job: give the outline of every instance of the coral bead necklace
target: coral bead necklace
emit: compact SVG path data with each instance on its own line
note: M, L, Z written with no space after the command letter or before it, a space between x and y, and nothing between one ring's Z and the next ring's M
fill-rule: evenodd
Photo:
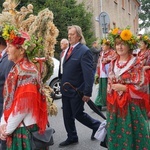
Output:
M122 69L123 68L127 65L130 60L132 56L130 55L128 58L128 59L125 63L121 65L119 62L120 57L118 57L116 64L118 68Z

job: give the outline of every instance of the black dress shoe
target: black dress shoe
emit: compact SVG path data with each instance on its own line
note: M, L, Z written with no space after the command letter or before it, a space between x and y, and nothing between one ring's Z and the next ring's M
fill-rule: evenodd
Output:
M66 140L58 145L60 146L58 147L69 146L67 145L77 144L78 142L78 140L71 141L67 139L68 140Z
M107 148L108 144L107 138L107 134L103 142L102 140L100 143L101 146Z

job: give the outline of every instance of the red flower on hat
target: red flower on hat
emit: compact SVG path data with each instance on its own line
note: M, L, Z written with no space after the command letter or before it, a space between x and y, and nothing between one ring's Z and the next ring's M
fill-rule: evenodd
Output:
M17 45L22 45L24 43L25 39L26 38L18 37L18 36L14 38L12 42L12 44Z

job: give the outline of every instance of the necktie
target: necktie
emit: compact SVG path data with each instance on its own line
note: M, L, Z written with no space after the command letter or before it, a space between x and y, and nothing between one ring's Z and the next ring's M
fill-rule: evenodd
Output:
M68 59L70 56L72 52L73 48L74 47L70 47L70 49L68 50L66 59Z
M64 56L65 50L63 50L61 54L61 58Z
M2 55L1 53L0 56L0 60L2 56Z

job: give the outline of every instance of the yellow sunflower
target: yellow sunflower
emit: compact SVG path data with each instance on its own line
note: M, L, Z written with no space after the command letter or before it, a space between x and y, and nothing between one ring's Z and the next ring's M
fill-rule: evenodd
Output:
M144 40L148 40L148 36L144 36Z
M103 39L103 44L104 44L108 41L106 39Z
M122 31L120 36L122 40L127 41L131 39L132 35L131 31L127 29L126 29Z
M112 31L112 34L115 35L118 33L119 29L118 28L114 28Z

